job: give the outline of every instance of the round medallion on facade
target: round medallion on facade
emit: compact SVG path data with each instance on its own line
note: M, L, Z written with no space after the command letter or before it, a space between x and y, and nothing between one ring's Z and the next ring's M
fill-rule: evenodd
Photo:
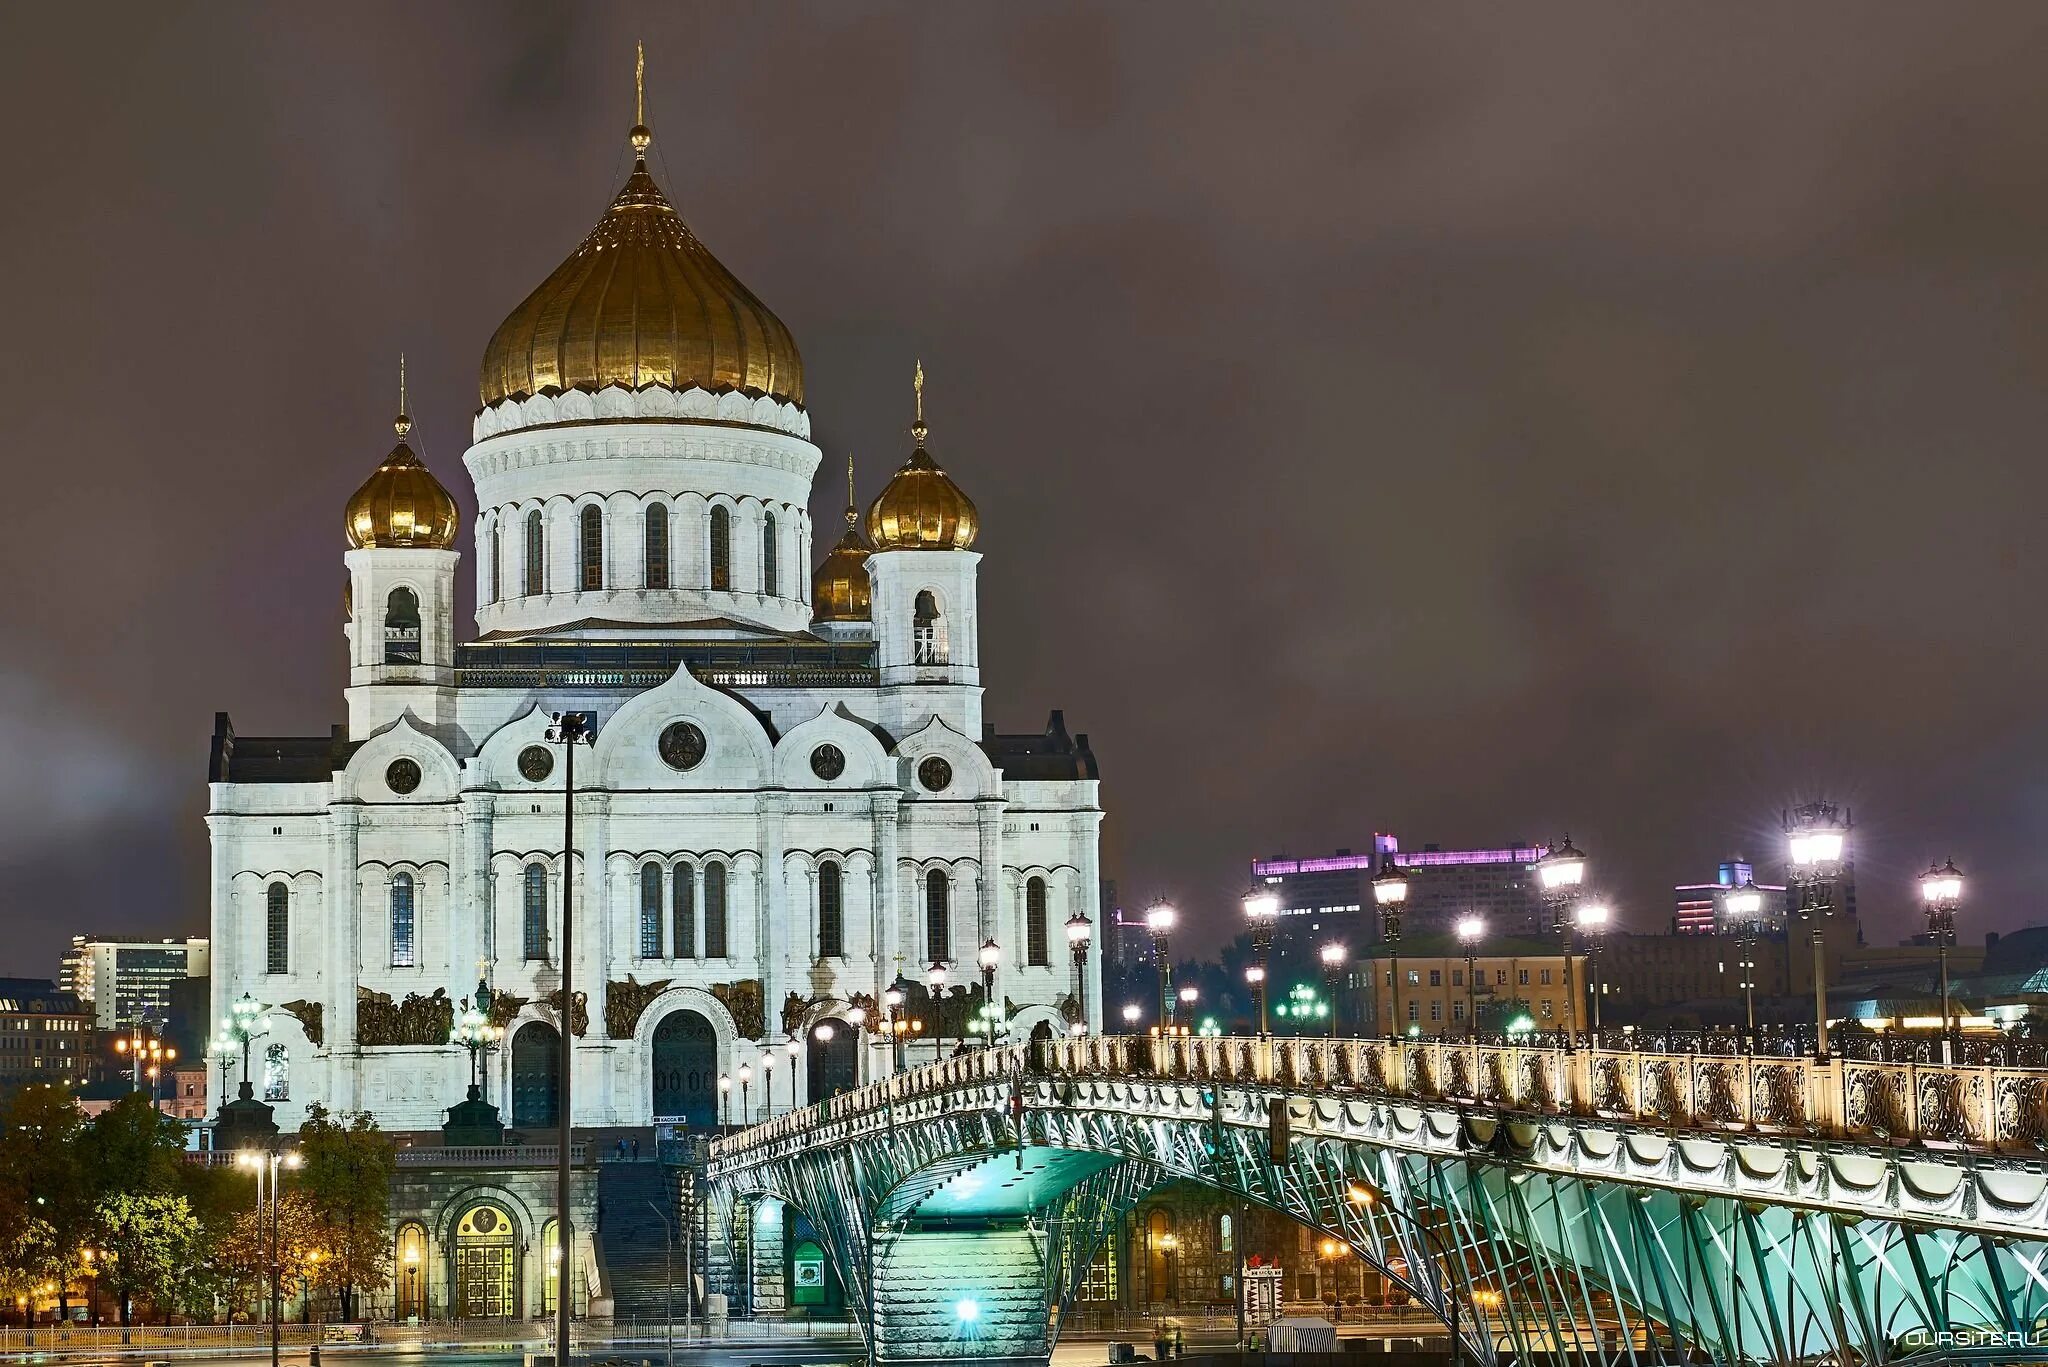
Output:
M554 764L552 753L544 746L533 745L523 748L517 759L518 772L526 779L537 783L545 780L551 775Z
M473 1211L470 1223L475 1232L487 1235L495 1232L498 1224L498 1213L490 1206L482 1206Z
M810 765L813 772L819 779L829 781L839 778L845 770L845 756L837 746L828 743L819 745L810 755Z
M422 770L415 760L408 758L399 758L389 764L385 772L385 779L389 790L400 795L409 794L417 789L422 779Z
M917 771L919 780L926 789L933 792L941 792L950 785L953 775L950 764L942 757L934 755L926 757L919 765Z
M680 721L671 724L662 731L658 740L659 752L664 762L676 770L685 771L695 768L704 759L707 749L707 741L702 730L691 722Z

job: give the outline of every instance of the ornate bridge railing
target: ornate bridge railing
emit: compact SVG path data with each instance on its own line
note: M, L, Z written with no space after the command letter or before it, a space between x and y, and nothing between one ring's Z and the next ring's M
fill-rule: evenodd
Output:
M920 1100L974 1082L1031 1075L1258 1084L1302 1092L1409 1098L1524 1114L1589 1117L1674 1128L2026 1154L2048 1153L2048 1069L1962 1066L1776 1056L1563 1048L1558 1043L1500 1044L1418 1041L1101 1036L982 1050L901 1074L715 1142L713 1158L729 1158L800 1135L808 1145L868 1128L864 1122L914 1114Z

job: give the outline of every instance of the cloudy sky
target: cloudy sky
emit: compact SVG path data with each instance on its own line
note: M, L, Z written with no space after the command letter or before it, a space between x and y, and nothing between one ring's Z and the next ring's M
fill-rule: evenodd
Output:
M1910 930L1909 876L1949 853L1977 877L1969 934L2041 920L2048 877L2048 654L2042 620L2048 498L2048 8L1992 5L644 5L46 6L15 9L0 51L1 456L10 479L0 601L0 972L49 974L69 933L204 929L204 762L215 709L246 733L319 733L342 717L341 504L388 448L396 353L410 353L418 447L473 512L461 465L483 346L498 321L574 246L624 175L634 38L646 40L657 175L702 237L793 329L828 470L852 449L869 497L905 453L911 359L926 361L934 450L984 510L983 645L992 719L1033 730L1059 705L1101 757L1108 859L1127 903L1174 896L1209 939L1230 929L1251 856L1365 845L1374 828L1449 844L1573 834L1631 926L1661 926L1670 888L1737 849L1768 858L1780 806L1823 794L1854 805L1871 938ZM840 497L827 479L812 511L829 526Z

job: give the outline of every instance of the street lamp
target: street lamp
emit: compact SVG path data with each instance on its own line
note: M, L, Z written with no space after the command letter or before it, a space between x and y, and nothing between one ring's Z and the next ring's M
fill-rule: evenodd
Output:
M1756 1041L1756 1026L1754 1006L1755 970L1755 949L1764 903L1763 893L1746 877L1743 882L1724 893L1722 899L1724 920L1736 928L1739 958L1745 1001L1747 1049L1754 1054Z
M987 1016L987 1046L992 1049L995 1045L995 1001L993 995L995 976L1000 957L1000 947L992 937L983 942L978 951L978 962L982 976L984 992L984 1005Z
M1330 1005L1329 1018L1329 1038L1336 1039L1338 1032L1338 981L1347 956L1346 948L1340 943L1329 942L1320 947L1319 956L1323 968Z
M281 1351L281 1269L278 1184L280 1168L297 1169L303 1160L297 1151L266 1151L244 1150L236 1156L237 1165L254 1172L257 1184L257 1204L259 1230L267 1183L270 1212L269 1243L271 1354L272 1367L278 1367Z
M239 1042L242 1059L242 1077L237 1096L244 1101L254 1098L251 1076L251 1042L267 1033L267 1027L262 1006L247 991L231 1005L231 1016L223 1022L227 1035Z
M1250 923L1253 946L1257 961L1245 974L1254 994L1259 1035L1263 1038L1268 1032L1265 983L1268 975L1270 951L1280 910L1280 901L1276 894L1256 888L1243 899L1243 908Z
M1485 924L1483 918L1475 914L1468 914L1461 917L1456 924L1456 935L1464 950L1466 970L1465 974L1467 994L1466 1032L1469 1039L1476 1034L1476 948L1484 934Z
M1409 880L1389 850L1383 856L1380 868L1372 880L1374 898L1381 915L1381 938L1390 954L1391 1004L1389 1020L1389 1038L1397 1038L1400 1032L1400 973L1398 948L1400 940L1402 915L1409 892Z
M883 992L883 1002L888 1014L884 1027L890 1041L892 1064L892 1072L901 1072L903 1068L902 1045L903 1027L902 1008L907 996L899 985L893 984Z
M1146 912L1145 923L1151 942L1160 985L1160 1022L1163 1028L1171 1024L1173 1008L1169 941L1177 920L1176 910L1163 900L1153 904Z
M1086 991L1086 966L1092 934L1092 923L1085 913L1077 911L1065 923L1067 937L1071 953L1073 972L1075 1000L1079 1022L1085 1029L1088 1018Z
M491 1024L485 1012L467 999L462 1004L462 1014L451 1031L450 1042L464 1048L470 1055L471 1076L467 1095L470 1102L481 1099L484 1055L495 1048L503 1031ZM485 989L479 984L479 1002Z
M1192 1018L1193 1009L1199 998L1199 990L1194 984L1188 984L1179 988L1176 995L1178 1005L1177 1012ZM1187 1027L1182 1027L1184 1033Z
M1611 921L1611 909L1604 904L1581 905L1576 914L1577 927L1586 934L1588 960L1587 989L1591 1003L1591 1041L1594 1048L1599 1048L1600 1014L1600 996L1597 967L1605 936Z
M798 1109L797 1085L798 1081L798 1061L802 1046L793 1033L785 1044L790 1073L791 1099L791 1110Z
M1378 1191L1362 1182L1354 1181L1347 1184L1345 1198L1358 1212L1370 1232L1372 1212L1375 1207L1381 1208L1389 1219L1405 1219L1420 1237L1426 1252L1434 1255L1442 1270L1441 1298L1446 1308L1451 1367L1459 1367L1463 1360L1463 1351L1458 1328L1458 1297L1454 1284L1453 1259L1438 1230L1424 1223L1412 1213L1399 1210L1392 1204L1380 1201ZM1398 1275L1405 1272L1404 1259L1396 1258L1390 1261L1388 1270Z
M775 1050L771 1047L764 1050L760 1060L760 1065L764 1091L764 1121L772 1117L773 1105L773 1090L772 1079L777 1060Z
M1121 1014L1129 1033L1135 1033L1137 1024L1141 1016L1141 1009L1134 1003L1124 1005Z
M720 1122L722 1128L730 1124L729 1098L734 1079L728 1074L722 1072L718 1077L718 1088L720 1108Z
M931 1025L934 1044L934 1061L942 1059L942 1022L939 1015L941 996L945 988L946 976L946 967L943 961L934 959L927 971L927 985L931 1011Z
M1819 801L1794 808L1784 815L1783 826L1787 836L1791 880L1800 891L1798 916L1810 924L1816 1013L1816 1062L1826 1062L1828 1055L1827 1012L1824 949L1826 919L1834 913L1835 885L1846 867L1850 821L1847 813L1826 802Z
M1572 960L1573 909L1585 876L1586 856L1573 847L1567 834L1562 843L1537 862L1536 867L1542 896L1550 908L1553 930L1559 935L1563 952L1566 1007L1565 1044L1568 1053L1575 1047L1576 1022L1574 978Z
M560 984L559 1055L557 1083L558 1129L557 1139L555 1244L563 1274L556 1315L556 1361L567 1362L571 1352L571 1296L566 1292L574 1275L571 1195L575 1019L574 964L575 903L573 888L575 861L575 756L578 746L594 745L595 712L566 710L554 713L543 737L548 744L561 744L564 754L564 823L560 907Z
M1954 943L1956 915L1963 894L1963 876L1950 858L1940 867L1931 865L1921 881L1921 893L1929 931L1937 947L1940 967L1942 1062L1946 1065L1953 1063L1953 1042L1951 996L1948 962L1950 946Z

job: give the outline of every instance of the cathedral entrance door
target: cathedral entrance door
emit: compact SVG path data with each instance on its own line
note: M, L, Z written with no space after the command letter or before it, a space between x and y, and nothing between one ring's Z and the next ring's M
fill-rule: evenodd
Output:
M512 1124L516 1127L549 1127L559 1124L560 1035L553 1027L543 1022L530 1022L518 1030L512 1039L511 1062Z
M717 1126L717 1037L708 1019L691 1010L678 1010L665 1017L654 1031L652 1067L652 1110L656 1120L684 1119L692 1129L711 1130Z
M859 1045L854 1030L844 1022L832 1022L830 1031L822 1030L823 1023L813 1029L808 1040L808 1101L812 1104L853 1089L857 1086Z
M458 1224L455 1242L455 1314L467 1318L510 1318L518 1315L516 1235L510 1217L496 1205L482 1204L468 1210Z

